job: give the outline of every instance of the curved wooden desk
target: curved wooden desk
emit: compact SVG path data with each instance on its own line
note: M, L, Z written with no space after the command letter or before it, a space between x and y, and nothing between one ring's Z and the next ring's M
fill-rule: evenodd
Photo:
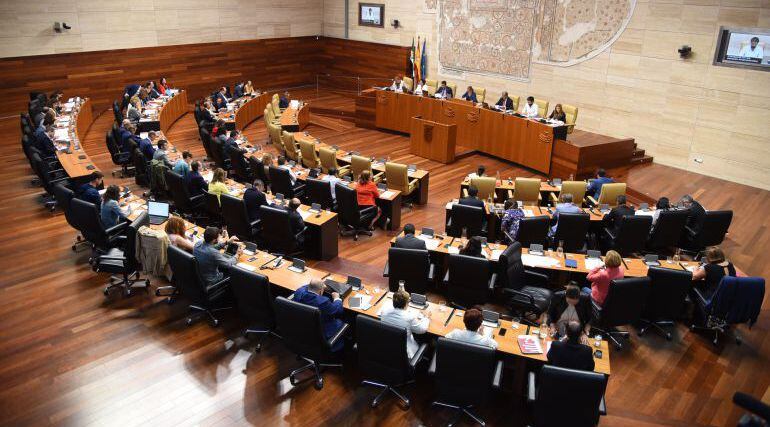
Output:
M183 89L178 94L168 100L161 108L158 115L159 129L165 134L172 125L183 115L188 111L188 101L186 92Z
M233 111L229 111L221 112L216 115L217 118L224 120L229 130L242 130L252 122L257 119L263 116L265 107L271 102L271 95L267 93L258 94L252 95L246 95L234 100L230 104L234 105Z
M65 171L69 177L74 179L86 177L95 171L99 170L84 150L81 141L83 141L88 130L93 122L93 113L91 103L89 99L83 99L79 106L73 104L69 112L66 111L69 102L65 104L65 112L60 115L55 124L56 130L67 129L67 139L54 137L54 141L57 146L57 158ZM65 150L59 148L63 148L66 144L69 147Z
M303 102L298 108L290 107L286 108L282 113L280 119L280 124L283 129L290 132L295 132L304 129L309 123L309 117L310 109L307 102Z

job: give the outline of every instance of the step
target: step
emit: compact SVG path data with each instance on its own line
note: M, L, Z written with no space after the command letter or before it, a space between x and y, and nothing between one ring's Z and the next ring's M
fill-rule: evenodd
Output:
M632 153L632 158L639 157L643 157L645 154L645 150L643 149L635 148L633 152Z
M648 164L653 162L653 157L648 155L645 155L637 157L632 157L631 161L631 165L635 165Z

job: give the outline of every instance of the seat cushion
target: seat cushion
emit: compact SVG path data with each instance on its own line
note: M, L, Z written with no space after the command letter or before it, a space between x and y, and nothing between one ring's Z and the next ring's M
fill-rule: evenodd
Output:
M106 259L100 257L98 264L98 267L100 271L111 273L122 273L124 268L123 265L124 265L122 260L118 260ZM112 248L102 257L110 258L115 257L113 258L123 257L124 255L123 251L117 248Z
M523 286L519 291L523 293L533 297L535 305L537 308L539 313L545 312L548 308L550 304L552 297L552 291L544 288L532 286Z

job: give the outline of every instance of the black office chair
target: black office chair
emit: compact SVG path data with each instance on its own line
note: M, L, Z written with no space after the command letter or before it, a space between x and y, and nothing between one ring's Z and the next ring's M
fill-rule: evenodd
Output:
M623 256L629 256L633 254L641 253L645 249L646 240L649 235L652 224L652 217L646 215L642 216L638 215L627 215L622 217L617 232L608 228L604 228L605 251L611 249L615 250Z
M220 225L223 223L222 212L220 203L220 199L216 195L211 193L207 191L204 191L203 196L203 207L205 211L210 223L214 225Z
M59 210L63 212L66 220L69 225L78 232L78 233L72 247L73 252L76 251L78 246L88 244L88 242L83 239L80 233L79 225L74 217L74 214L71 208L71 202L74 197L74 192L61 183L54 184L54 196Z
M214 161L214 158L212 146L212 139L209 130L202 126L203 127L199 127L199 135L206 154L206 160L212 162Z
M295 234L292 229L289 213L286 209L266 205L260 206L261 233L260 233L261 239L270 251L276 253L283 255L295 255L303 252L303 245L307 226Z
M486 234L484 222L484 209L480 207L464 205L457 203L452 206L449 220L446 226L446 230L447 234L453 237L462 237L464 230L466 237L480 236Z
M46 160L43 160L38 153L34 152L32 158L33 169L36 173L46 193L42 195L43 204L52 212L55 210L56 202L53 196L53 186L59 182L71 187L72 183L66 173L63 169L53 169L53 165Z
M227 194L222 194L220 197L222 216L230 234L238 236L241 240L250 241L254 241L258 234L260 223L259 219L252 221L249 219L244 200Z
M176 213L188 219L199 219L203 217L198 214L203 207L204 195L198 195L194 197L190 196L188 188L182 176L170 170L164 172L168 189L174 203L173 207Z
M118 123L122 123L124 119L120 103L117 100L112 103L112 109L115 120Z
M410 405L410 400L395 389L414 383L414 375L417 364L421 361L427 348L427 344L421 344L413 357L409 358L406 351L408 334L405 328L385 323L377 319L359 314L356 318L356 338L359 361L359 368L364 379L361 383L383 389L372 401L371 406L376 407L389 391L403 402L404 409L408 409Z
M543 215L542 216L528 217L522 218L519 223L519 227L518 234L514 240L520 243L522 247L528 247L533 244L539 244L546 248L548 244L548 233L550 225L550 217ZM509 235L508 243L512 242L513 240Z
M210 144L209 144L212 156L212 159L216 166L226 171L230 171L230 162L228 158L226 161L223 150L224 148L220 138L211 136L210 140Z
M92 255L88 262L92 264L95 260L95 256L107 253L111 248L121 246L125 243L126 238L125 231L128 224L125 222L121 222L110 228L105 229L101 222L100 213L94 204L75 198L71 199L71 207L74 220L86 241L90 242L92 246Z
M112 171L112 177L118 172L120 172L120 178L124 178L131 175L131 169L129 166L133 164L130 152L122 152L117 144L111 129L106 134L105 141L106 139L106 145L110 154L113 164L121 168Z
M275 329L275 317L269 279L264 275L235 266L230 269L230 286L233 292L236 305L241 317L247 322L247 326L243 333L246 336L250 334L258 334L260 339L255 348L256 353L261 350L262 340Z
M349 329L349 325L345 323L335 335L328 340L324 336L320 310L316 307L310 306L281 297L275 299L275 312L278 331L284 342L291 351L296 353L298 357L307 362L307 364L291 372L289 376L291 385L296 385L300 383L297 379L297 374L310 369L314 371L314 387L318 390L322 390L324 382L321 373L321 369L327 367L342 367L341 363L330 363L339 361L339 355L332 351L334 347Z
M682 247L694 252L700 252L706 247L718 245L722 243L727 233L733 217L733 211L729 210L721 211L707 211L703 220L702 225L699 231L694 230L689 227L685 227L684 241Z
M167 253L168 263L173 275L174 282L182 287L177 291L192 302L189 306L191 313L186 322L189 326L196 320L204 315L208 316L211 321L211 325L215 327L219 325L219 319L214 316L215 312L232 308L230 307L221 307L220 303L228 296L229 291L228 287L229 277L225 277L220 281L210 285L205 284L200 275L196 258L191 254L175 246L169 246Z
M618 279L611 281L608 293L604 301L603 305L599 306L596 302L592 301L593 317L598 323L592 327L613 342L618 350L622 349L624 345L615 337L619 336L629 339L629 332L616 330L616 326L637 324L650 291L650 278L645 277Z
M665 210L660 212L658 218L651 231L646 244L647 249L653 252L661 252L678 246L684 231L688 217L688 212L685 210Z
M266 189L270 187L270 181L269 177L265 172L264 165L261 160L253 156L248 156L247 160L249 167L255 177L263 181Z
M485 402L492 388L499 389L501 382L503 363L495 358L495 349L441 337L437 340L435 353L428 372L434 376L435 380L436 399L431 404L454 409L456 413L449 425L455 425L463 415L467 415L476 422L484 426L485 422L478 416L472 412L473 407Z
M353 235L356 242L359 235L364 235L371 236L372 232L368 230L368 226L377 213L377 206L369 206L361 210L357 201L357 195L355 190L341 183L335 183L335 192L337 200L341 235Z
M331 187L328 181L311 178L305 179L306 185L306 194L308 203L318 203L323 209L336 211L336 204L332 196Z
M538 319L541 314L547 311L553 295L552 291L548 288L548 276L544 274L525 269L521 259L521 246L520 242L514 242L505 249L499 258L497 279L503 293L507 298L507 303L513 313L517 314L523 321L532 324L527 318L528 315Z
M232 168L235 175L235 179L240 182L247 183L253 183L254 179L254 175L252 171L249 167L246 160L244 153L239 150L232 150L230 157L230 163Z
M695 305L697 316L701 322L700 324L693 323L689 328L693 331L705 331L714 333L713 345L718 345L719 337L730 332L732 325L741 324L748 324L750 329L756 322L764 299L765 287L765 279L760 277L738 277L724 276L710 300L705 297L699 288L694 287L691 294ZM737 345L742 343L741 337L735 333L734 337Z
M600 415L606 415L606 408L604 397L608 377L599 373L587 371L570 369L548 365L544 365L537 376L534 371L529 373L528 379L527 402L533 405L533 425L537 427L559 427L563 426L592 427L598 424Z
M137 148L133 150L132 160L134 167L134 175L135 183L139 186L145 187L149 187L150 183L150 173L148 164L146 159L143 153Z
M551 239L551 245L554 249L558 246L559 242L563 242L563 248L564 252L577 253L585 253L586 249L586 236L588 232L590 223L590 216L585 213L559 213L558 222L554 235Z
M642 324L638 331L640 337L650 328L666 337L667 341L672 339L672 334L661 327L664 326L673 326L674 320L682 314L687 296L693 286L692 273L685 270L677 270L661 267L652 266L647 270L650 281L650 292L640 319Z
M290 172L286 169L275 166L269 166L269 176L271 185L271 189L274 194L279 193L284 195L287 199L295 197L300 198L304 197L305 185L303 184L292 184Z
M463 308L468 308L486 303L492 291L497 280L497 273L493 271L492 263L485 258L455 254L450 254L448 260L448 269L444 279L447 289L447 297L453 305Z
M406 291L412 293L426 294L429 285L434 279L436 266L431 262L429 252L425 250L399 248L391 247L388 251L388 257L383 274L384 277L388 277L389 281L389 288L392 292L398 290L400 280L404 281Z
M130 296L134 288L139 286L143 287L146 292L149 291L150 281L148 278L139 280L139 264L136 258L136 242L138 229L143 226L149 224L149 217L147 211L140 214L128 225L126 233L126 240L124 249L112 248L106 253L96 257L93 268L97 272L104 272L121 275L121 277L112 276L109 283L103 291L106 297L113 288L120 288L123 292L125 296Z

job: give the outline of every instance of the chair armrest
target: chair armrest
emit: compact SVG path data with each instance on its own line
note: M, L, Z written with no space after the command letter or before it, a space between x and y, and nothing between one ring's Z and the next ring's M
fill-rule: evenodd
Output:
M493 290L494 288L494 286L497 280L497 272L493 273L489 280L488 287L489 290Z
M384 172L380 172L373 175L373 179L380 180L381 180L385 173Z
M552 202L556 203L558 202L558 199L554 192L549 192L549 196Z
M503 361L498 359L495 369L492 382L492 387L496 389L500 389L502 375Z
M615 237L611 231L607 228L604 228L604 233L612 240L616 239L615 238Z
M704 308L708 305L708 302L701 292L697 287L694 286L690 289L692 290L692 294L695 298L694 302Z
M591 300L592 306L592 311L594 320L598 321L601 317L602 309L602 307L598 305L595 301Z
M428 279L431 280L431 281L435 279L435 276L436 266L434 263L430 263L428 275Z
M436 371L436 354L434 353L429 366L428 370L428 374L430 375L434 375Z
M418 181L416 178L414 179L409 180L409 186L417 186L419 182Z
M693 236L697 234L695 230L694 230L690 227L689 226L685 226L685 229L689 235Z
M548 275L525 269L524 271L525 279L525 283L541 287L547 287L549 278Z
M250 226L252 229L256 228L261 224L261 220L260 219L256 219L256 220L250 222Z
M128 223L129 222L120 222L114 226L107 229L104 231L109 235L111 235L123 230L123 229L127 227Z
M339 340L347 331L350 327L350 325L346 323L343 323L343 325L337 333L326 342L328 348L333 348L334 346Z
M507 190L508 195L508 199L512 199L513 197L513 191L511 190Z
M60 182L69 181L70 179L71 178L64 176L66 177L56 178L58 179L49 180L50 185L51 184L55 184Z
M189 198L191 204L196 204L201 203L204 199L204 194L200 194Z
M462 191L462 197L464 198L468 198L469 196L467 189L468 188L463 188Z
M503 293L511 296L515 299L521 299L526 300L527 303L533 306L535 302L532 296L514 289L508 288L502 288Z
M294 188L294 191L303 191L305 189L306 185L304 184L295 184Z
M383 273L383 277L388 277L389 275L389 262L386 261L386 263L384 267Z
M303 235L306 231L307 230L307 226L306 226L301 230L294 236L296 238L294 239L299 239L299 237Z
M111 261L125 261L128 259L124 256L99 256L98 259L100 261L104 260Z
M602 415L607 415L606 405L604 396L602 396L602 397L599 404L599 414Z
M410 359L409 363L410 367L414 370L416 366L422 359L425 352L427 348L427 344L423 343L419 347L412 358Z
M535 372L528 372L527 395L527 402L532 403L536 400L536 376Z
M448 283L449 279L449 272L448 270L445 274L444 279L443 277L443 281L446 285Z
M597 200L593 198L593 197L589 195L590 196L586 196L587 201L588 199L589 204L594 206L598 204Z

